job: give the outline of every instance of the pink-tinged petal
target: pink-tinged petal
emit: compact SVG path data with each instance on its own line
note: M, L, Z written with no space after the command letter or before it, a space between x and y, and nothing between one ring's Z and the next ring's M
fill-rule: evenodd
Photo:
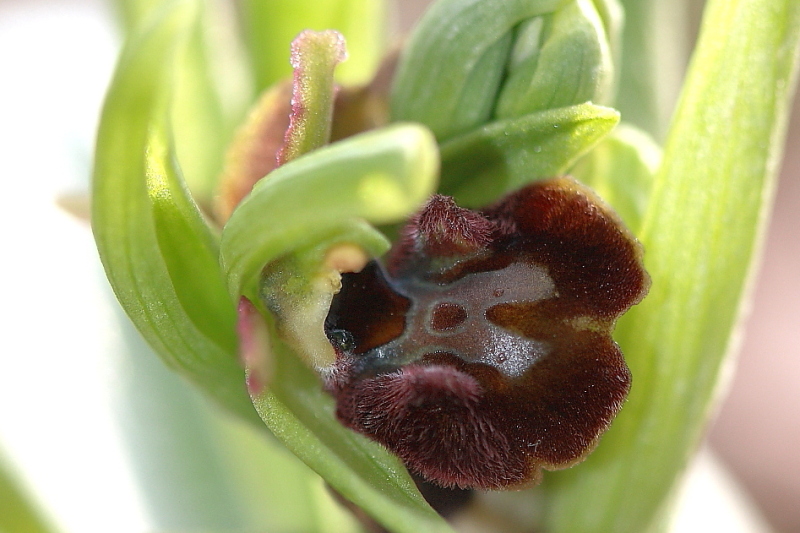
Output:
M343 275L341 292L335 297L325 327L338 359L326 385L337 401L337 415L344 424L374 439L399 455L412 471L441 486L490 489L517 488L540 481L542 469L564 468L582 460L594 447L619 410L630 388L631 375L611 335L616 317L644 296L649 280L642 267L640 247L610 210L587 189L570 178L559 178L527 186L482 213L461 209L449 198L436 196L409 222L384 268L373 261L359 273Z
M290 122L284 138L284 145L278 155L278 164L281 165L301 155L328 143L331 135L334 100L337 89L333 77L336 65L347 58L344 37L333 29L320 32L305 30L291 44L291 63L294 70L292 92Z
M334 66L346 58L344 40L337 32L303 32L292 46L291 61L296 70L292 80L281 82L264 92L255 104L229 146L214 206L214 217L223 226L235 208L252 189L256 182L263 178L278 166L318 145L338 140L372 129L386 125L389 117L388 98L390 83L396 66L397 56L392 54L385 60L372 82L366 86L338 88L334 85L332 75ZM332 110L329 98L333 98Z
M220 224L225 224L233 210L252 189L255 183L279 166L300 155L329 142L331 130L334 101L337 91L333 78L334 67L346 58L345 39L337 32L330 30L322 32L304 31L292 43L290 60L294 70L293 80L277 84L265 92L254 106L229 147L215 204L215 217Z

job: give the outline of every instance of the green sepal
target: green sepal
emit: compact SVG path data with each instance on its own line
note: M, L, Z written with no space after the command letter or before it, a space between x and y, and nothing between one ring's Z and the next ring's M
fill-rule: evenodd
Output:
M175 2L159 13L152 24L140 28L126 44L105 102L98 134L93 183L92 225L99 252L109 280L119 301L140 332L166 364L186 377L228 409L252 421L258 420L244 386L244 373L236 358L235 311L227 294L219 266L217 237L200 212L185 186L175 159L169 121L169 103L172 96L175 62L190 37L198 15L197 2Z
M472 130L490 119L507 63L514 29L521 23L529 19L552 12L565 4L567 0L442 0L433 4L416 27L403 54L394 79L391 97L391 113L393 121L415 121L427 125L441 141Z
M442 172L440 189L442 193L454 196L459 204L466 207L481 207L505 194L535 180L563 174L578 158L589 150L618 123L619 115L615 110L586 103L574 106L535 113L521 117L493 122L446 142L441 146Z
M241 294L253 301L258 299L262 270L265 265L296 250L304 248L330 237L330 230L349 220L362 218L375 224L394 223L413 213L435 189L439 160L437 147L430 131L418 125L402 124L361 134L308 153L278 168L254 187L250 195L235 209L222 234L220 259L227 278L230 297L236 302Z
M567 4L553 13L540 18L527 21L519 28L501 91L497 98L495 117L500 119L517 117L539 111L564 107L590 101L597 103L606 102L613 79L613 68L610 50L602 21L590 0L576 0Z

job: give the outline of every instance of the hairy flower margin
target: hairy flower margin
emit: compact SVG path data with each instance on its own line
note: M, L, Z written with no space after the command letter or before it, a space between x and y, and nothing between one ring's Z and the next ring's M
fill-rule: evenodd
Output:
M615 336L626 352L636 381L628 404L598 450L580 469L564 473L543 489L549 504L541 522L552 531L641 531L648 527L700 437L736 318L767 203L769 189L795 74L800 9L789 0L762 6L765 0L710 1L695 59L657 173L639 137L628 128L606 136L619 119L616 111L590 103L613 100L612 43L617 42L613 2L563 1L505 1L501 11L492 0L437 1L420 24L400 60L388 103L390 120L417 122L380 129L320 148L313 139L299 157L272 171L230 215L220 240L187 192L174 156L189 170L187 126L174 111L186 79L173 77L176 70L197 68L197 36L207 15L198 0L169 3L129 38L106 101L95 163L93 226L107 274L125 310L160 356L228 408L257 423L252 406L275 435L342 494L392 531L447 530L447 526L427 507L394 457L339 425L315 375L291 353L303 329L274 319L263 304L277 296L262 283L262 268L269 263L283 290L278 303L294 317L325 317L337 283L338 271L385 253L389 243L371 224L392 224L411 214L433 190L439 173L439 189L467 207L480 207L533 180L572 172L614 205L643 243L654 289L649 298L623 320ZM250 402L236 355L236 306L243 294L255 307L245 312L239 326L270 355L248 359L262 380ZM336 351L310 352L310 367L335 361ZM309 102L322 102L332 88L322 83ZM297 147L320 131L317 125L300 134ZM311 347L331 346L324 334ZM576 45L585 61L574 61Z
M346 274L324 326L337 350L337 360L328 374L327 387L337 399L337 416L348 426L378 441L400 456L410 469L438 485L488 489L518 488L540 482L542 467L552 470L572 466L587 456L621 407L630 387L630 372L610 334L616 318L643 297L650 283L641 265L641 248L632 236L590 190L564 177L530 184L479 213L460 208L448 197L435 195L402 231L402 237L385 259L385 267L373 261L357 273Z

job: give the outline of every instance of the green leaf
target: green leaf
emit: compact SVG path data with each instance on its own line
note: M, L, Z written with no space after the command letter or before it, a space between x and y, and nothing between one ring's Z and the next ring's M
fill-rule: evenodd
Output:
M173 131L176 157L181 163L182 174L195 199L204 208L209 208L214 194L218 177L222 169L224 150L233 134L233 124L223 111L223 105L218 85L213 78L223 73L213 70L207 42L210 24L208 20L211 8L206 2L199 2L199 12L194 20L185 44L173 60L173 96L170 103L171 125ZM218 38L212 46L223 47L223 42ZM229 53L225 61L234 62Z
M237 3L253 70L256 78L256 88L259 92L292 73L289 58L289 44L302 31L308 29L320 31L332 28L342 33L347 41L350 59L337 68L337 79L344 83L366 83L375 71L385 49L385 16L386 8L384 0L293 0L289 2L281 2L257 0L243 0Z
M429 127L440 141L468 132L486 122L491 116L511 47L514 28L523 21L551 12L565 4L567 0L441 0L431 6L415 29L399 63L392 88L391 103L392 121L418 121Z
M624 27L627 22L624 9L619 0L593 0L593 4L600 18L608 44L612 64L614 67L614 79L609 90L610 101L614 103L618 85L622 61L623 43L622 43Z
M114 5L117 12L126 31L126 35L133 31L157 10L165 4L165 0L115 0Z
M251 420L256 418L244 387L243 371L236 359L235 311L226 292L217 259L217 238L207 225L185 186L175 160L170 136L168 103L171 96L175 60L190 36L197 19L197 2L182 1L163 11L156 21L133 36L124 49L104 105L98 136L94 170L92 224L99 251L109 280L121 304L140 332L168 365L184 375L229 409Z
M654 177L661 160L661 149L647 134L630 125L622 123L618 126L571 169L570 174L589 186L617 212L630 230L635 234L639 233L652 189Z
M493 122L444 143L441 148L442 165L441 192L455 197L460 205L471 207L481 207L506 193L537 179L555 176L563 173L617 124L620 115L612 109L586 104L540 112L521 117Z
M794 0L712 0L707 6L699 42L669 136L640 235L646 251L645 262L653 281L649 296L620 321L616 336L629 362L635 380L629 400L596 451L584 464L572 471L551 475L547 523L552 532L642 532L653 526L656 513L665 503L700 440L716 400L719 383L735 346L736 333L768 213L800 57L800 4Z
M29 494L22 485L17 477L7 465L4 457L0 455L0 511L0 531L11 533L48 533L56 531L43 516L38 507L31 499Z
M298 158L276 169L265 179L257 183L252 192L235 210L223 231L220 257L227 278L230 296L236 302L242 293L254 302L258 299L262 268L268 263L293 251L330 238L332 229L362 218L377 224L395 222L411 214L434 190L439 161L435 141L427 130L417 125L396 125L391 127L362 134L327 146ZM365 228L363 234L367 248L376 253L374 231Z

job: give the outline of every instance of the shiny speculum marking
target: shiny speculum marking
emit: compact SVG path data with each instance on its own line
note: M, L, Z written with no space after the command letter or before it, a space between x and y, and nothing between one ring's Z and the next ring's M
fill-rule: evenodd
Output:
M493 366L509 377L519 377L538 359L547 354L548 343L524 337L492 322L487 317L487 312L496 305L521 302L535 302L556 296L555 285L543 267L523 263L514 263L500 270L469 274L451 284L441 285L422 281L416 278L400 278L391 283L396 292L408 298L412 303L406 317L405 329L399 337L362 355L371 360L369 366L390 367L415 361L428 354L443 352L454 354L470 363L483 363Z

